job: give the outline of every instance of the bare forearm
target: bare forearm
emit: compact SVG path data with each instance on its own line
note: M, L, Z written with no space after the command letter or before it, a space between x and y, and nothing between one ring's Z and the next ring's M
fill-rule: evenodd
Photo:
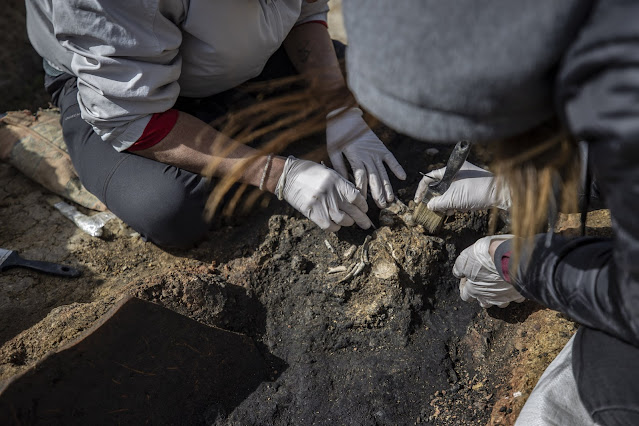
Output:
M285 49L291 61L297 70L302 74L310 75L321 79L322 86L327 88L344 86L345 83L334 48L326 27L320 24L314 23L308 23L296 27L291 30L284 42Z
M145 150L136 151L135 154L178 167L201 175L211 164L216 165L212 171L213 176L221 177L227 175L257 154L257 150L224 137L212 127L200 120L184 112L180 112L177 122L169 134L157 144ZM267 157L263 156L254 161L247 163L238 181L255 186L259 186L266 163ZM284 158L274 157L270 166L264 184L264 189L273 192L283 168Z

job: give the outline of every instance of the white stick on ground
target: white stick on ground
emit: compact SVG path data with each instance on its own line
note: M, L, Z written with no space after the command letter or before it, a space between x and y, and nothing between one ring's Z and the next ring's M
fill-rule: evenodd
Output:
M109 211L97 213L97 214L90 216L85 215L77 210L77 208L64 202L59 202L54 204L54 207L59 210L62 214L76 224L77 227L86 233L92 236L97 237L101 236L103 232L103 226L110 220L116 217L113 213Z

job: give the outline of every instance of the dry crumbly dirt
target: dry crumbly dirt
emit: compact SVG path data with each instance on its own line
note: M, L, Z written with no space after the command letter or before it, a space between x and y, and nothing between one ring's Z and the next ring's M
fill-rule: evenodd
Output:
M201 323L248 335L267 356L280 360L282 366L277 376L263 382L238 405L222 407L213 404L197 421L208 424L354 424L511 425L541 373L575 331L575 324L557 313L529 302L500 309L481 309L478 305L461 301L451 269L458 253L488 231L486 212L451 216L438 236L428 236L402 212L380 211L371 205L371 216L380 227L374 233L351 228L329 235L275 200L266 208L256 207L250 214L221 220L202 244L188 251L166 251L142 240L117 218L107 224L103 238L89 237L51 206L56 198L8 165L0 162L0 247L16 250L25 258L64 263L82 270L83 276L74 279L54 277L17 268L0 273L0 382L26 370L94 325L117 301L129 294L157 303ZM38 59L25 43L26 35L17 29L12 36L16 47L7 59L12 71L0 75L0 84L6 109L46 107ZM401 200L408 205L422 171L443 166L446 149L432 157L424 153L429 146L382 130L381 134L409 173L407 182L393 182ZM343 273L328 274L329 268L356 263L365 244L368 248L368 261L362 273L342 283ZM24 3L13 0L0 18L23 31ZM594 212L589 220L590 232L609 234L609 213ZM565 216L560 229L573 229L578 223L574 216ZM8 76L24 75L16 89L8 82ZM352 258L343 258L352 246L358 247ZM484 159L477 152L470 160L482 164Z

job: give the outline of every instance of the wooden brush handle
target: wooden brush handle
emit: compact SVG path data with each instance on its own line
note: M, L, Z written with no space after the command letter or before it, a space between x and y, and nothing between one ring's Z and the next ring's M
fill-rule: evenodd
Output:
M468 141L464 140L457 143L452 151L447 163L445 172L443 177L440 181L431 183L429 186L430 190L440 195L444 193L449 187L453 180L465 161L470 151L471 145Z

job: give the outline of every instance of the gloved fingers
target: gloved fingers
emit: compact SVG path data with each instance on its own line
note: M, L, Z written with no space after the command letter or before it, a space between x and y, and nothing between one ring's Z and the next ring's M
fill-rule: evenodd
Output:
M512 286L504 282L496 282L492 283L488 282L475 281L467 279L465 283L464 290L463 299L467 301L470 297L477 299L481 306L485 308L492 306L496 306L500 308L504 308L514 301L519 303L525 300ZM462 295L462 291L460 287L460 295Z
M368 180L366 171L364 168L360 168L355 171L355 183L357 188L363 197L367 197L368 185Z
M382 183L383 187L383 191L382 195L384 196L387 203L394 201L394 195L392 186L383 162L380 158L379 160L375 160L375 165L377 169L377 173Z
M492 173L486 170L466 161L462 166L455 178L453 182L462 181L466 179L488 177L493 177ZM441 180L445 173L446 167L433 170L428 172L421 180L415 195L414 201L417 202L421 201L427 189L429 183ZM436 211L444 211L448 209L456 208L455 203L445 199L439 199L438 201L434 201L432 205L429 202L429 208ZM455 192L449 189L448 193Z
M332 222L338 225L343 226L349 226L353 225L354 221L351 217L340 208L344 203L339 202L339 197L329 197L326 198L322 207L326 210L328 216ZM355 189L351 187L345 186L343 187L354 190Z
M350 204L351 204L363 213L365 214L368 210L368 205L366 201L365 197L361 192L357 191L347 191L344 195L345 200Z
M470 253L471 253L469 249L473 246L471 246L462 251L455 261L452 272L455 277L462 279L466 277L467 271L466 271Z
M478 301L480 306L483 308L488 308L492 306L493 304L482 299L478 298L477 299ZM506 305L508 304L507 302Z
M350 216L359 227L363 229L369 229L373 224L366 214L368 207L365 200L361 194L356 191L353 195L347 194L346 203L340 204L340 209Z
M466 289L467 278L464 277L460 279L459 285L460 297L463 301L467 301L472 297L468 295L467 288Z
M465 161L462 166L460 170L465 171L477 171L486 173L490 173L486 171L486 170L467 161ZM443 170L446 168L442 169Z
M384 157L384 161L396 177L401 180L405 180L407 176L405 171L393 154L389 151L387 155Z
M462 178L481 177L488 176L492 176L492 173L465 160L457 175L457 179ZM446 167L435 169L427 172L425 177L429 177L429 182L441 180L445 173Z
M387 207L388 203L394 201L394 193L383 162L381 159L375 159L368 169L368 177L370 184L371 194L378 207L383 208Z
M515 288L515 287L510 284L506 284L509 286L505 289L504 295L504 299L508 299L508 301L513 301L519 303L520 303L526 300Z
M446 168L447 167L442 167L444 168L435 169L428 172L425 175L431 178L431 181L438 181L442 179L444 175Z
M496 302L491 305L493 305L503 309L504 308L508 307L510 305L510 301L506 301L504 302Z
M435 181L436 179L433 178L427 175L423 177L419 184L415 194L414 199L415 203L417 203L421 202L427 190L430 183Z
M495 181L494 179L491 189L490 198L495 206L503 210L509 210L512 204L509 187L502 181Z
M372 226L372 222L364 212L358 208L351 204L343 206L344 211L360 228L364 229L368 229Z
M475 165L467 161L465 161L462 165L457 175L457 178L489 177L493 176L493 174L485 169ZM442 179L445 173L446 167L444 167L439 169L433 170L427 173L428 175L433 177L436 181Z
M485 288L486 284L487 283L477 282L470 279L467 279L466 287L466 291L469 297L476 300L482 308L487 308L492 306L495 304L493 295L489 289Z
M427 205L427 207L431 210L439 212L447 212L451 210L458 209L462 210L465 206L456 203L454 198L455 192L450 190L439 196L436 196L430 199Z
M477 284L473 282L464 277L460 281L459 287L460 291L460 297L463 301L468 302L472 299L476 299L482 308L489 308L492 304L477 294L473 294L473 290Z
M355 222L353 218L345 212L337 209L331 209L329 212L331 220L335 223L341 226L352 226Z
M342 227L332 221L327 213L327 212L320 213L310 208L304 215L311 220L316 224L322 229L329 232L336 232Z
M360 160L352 158L349 158L349 162L353 171L355 182L356 187L365 198L367 196L366 192L368 189L368 181L365 164Z
M383 191L382 184L379 177L376 172L371 172L371 170L368 170L368 176L369 184L371 195L376 204L381 208L385 208L387 205Z
M342 227L338 225L332 222L331 222L329 226L326 228L321 228L328 232L337 232Z
M342 156L342 151L338 150L331 153L329 153L329 157L333 166L334 170L335 170L344 178L348 179L348 174L343 155Z

